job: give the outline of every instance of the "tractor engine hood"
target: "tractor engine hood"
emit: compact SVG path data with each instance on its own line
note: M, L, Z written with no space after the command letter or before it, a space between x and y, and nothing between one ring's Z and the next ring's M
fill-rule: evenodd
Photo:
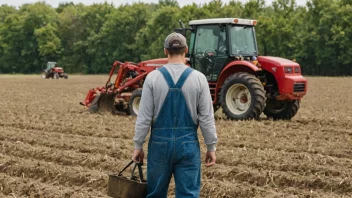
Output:
M277 57L263 56L259 56L258 61L264 70L271 73L275 79L277 84L279 95L275 96L277 100L298 100L302 98L306 94L307 88L307 80L302 76L301 71L299 64L293 61L286 59Z
M63 72L63 68L61 67L55 67L52 69L56 72L61 73Z
M262 66L263 68L267 68L275 66L276 67L281 67L288 66L299 67L299 64L290 60L278 57L266 56L258 56L258 61Z

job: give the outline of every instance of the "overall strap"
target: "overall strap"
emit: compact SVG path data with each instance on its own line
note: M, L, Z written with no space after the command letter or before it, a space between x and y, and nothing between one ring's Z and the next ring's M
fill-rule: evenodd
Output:
M161 72L165 79L169 87L169 88L173 88L175 85L172 78L170 74L165 67L160 67L158 70Z
M182 74L179 79L177 83L176 84L176 88L180 88L178 89L182 88L183 85L188 77L193 71L193 69L189 67L187 67Z

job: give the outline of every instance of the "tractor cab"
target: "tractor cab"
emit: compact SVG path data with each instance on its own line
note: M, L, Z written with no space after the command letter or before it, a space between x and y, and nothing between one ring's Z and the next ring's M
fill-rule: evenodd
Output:
M55 62L48 62L46 66L46 70L50 70L55 67L57 67L57 63Z
M252 61L255 60L258 53L254 26L256 25L256 21L252 20L232 18L224 18L220 19L209 19L189 21L190 28L185 29L183 23L181 28L176 30L176 31L185 35L186 31L184 30L191 30L191 34L188 57L190 58L190 63L192 67L201 72L207 77L208 81L213 82L217 81L220 74L224 67L229 63L235 60L239 60L243 59Z
M64 72L62 67L58 67L57 62L48 62L46 66L46 69L45 70L50 73L50 72L53 73L58 73L59 75Z
M46 67L42 73L41 77L44 79L53 78L57 79L62 78L68 79L68 76L64 71L62 67L58 67L56 62L47 62Z

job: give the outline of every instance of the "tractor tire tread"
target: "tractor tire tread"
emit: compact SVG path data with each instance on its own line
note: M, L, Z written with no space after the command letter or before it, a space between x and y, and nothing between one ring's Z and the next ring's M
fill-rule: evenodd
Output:
M269 118L271 118L275 120L291 120L297 113L300 107L300 100L295 100L291 102L288 102L287 107L281 112L276 114L271 112L268 109L264 109L264 114Z
M265 100L266 102L265 92L263 86L262 86L260 81L253 75L248 73L246 73L240 72L242 73L237 73L233 74L226 79L224 83L220 93L220 103L223 110L223 112L229 119L234 120L258 119L265 107ZM254 97L252 97L255 101L255 102L252 108L241 117L232 114L232 113L227 106L225 97L226 95L225 91L227 91L229 87L233 84L232 81L236 81L248 84L251 87L247 87L250 91L254 93Z

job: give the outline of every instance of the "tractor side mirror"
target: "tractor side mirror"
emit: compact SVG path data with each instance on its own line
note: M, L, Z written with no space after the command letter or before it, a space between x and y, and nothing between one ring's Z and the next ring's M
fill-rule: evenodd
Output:
M189 28L185 28L185 26L181 20L179 20L179 25L180 23L181 28L175 28L175 32L178 33L182 34L185 38L186 36L186 31L188 30L193 31L195 30L191 27Z
M176 28L175 31L177 33L179 33L186 37L186 30L185 26L181 20L178 21L181 27L182 28Z
M179 33L186 37L186 29L180 28L176 28L175 31L177 33Z

